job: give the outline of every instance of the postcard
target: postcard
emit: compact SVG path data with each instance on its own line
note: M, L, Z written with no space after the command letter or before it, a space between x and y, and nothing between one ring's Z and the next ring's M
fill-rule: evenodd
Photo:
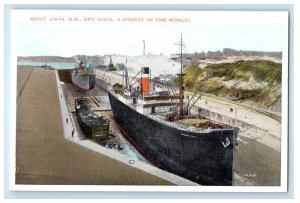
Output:
M288 126L287 112L288 96L288 11L194 11L102 10L23 10L14 9L11 18L11 52L11 88L16 91L11 94L12 123L11 136L11 168L10 190L61 191L137 191L266 192L287 192Z

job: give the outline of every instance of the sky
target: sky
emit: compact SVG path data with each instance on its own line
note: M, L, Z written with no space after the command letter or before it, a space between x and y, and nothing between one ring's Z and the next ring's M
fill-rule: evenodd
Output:
M172 53L177 53L178 47L174 44L179 41L182 33L184 43L189 53L223 50L223 48L230 48L238 50L267 51L283 51L284 44L285 28L282 22L264 20L248 21L235 20L228 22L203 20L197 21L194 16L191 23L160 23L156 22L152 23L130 22L79 22L75 23L65 22L33 22L29 20L17 21L17 56L24 56L45 55L66 56L71 56L79 54L92 55L118 54L127 55L142 55L143 51L143 39L146 43L146 53L153 54L163 54L168 56Z

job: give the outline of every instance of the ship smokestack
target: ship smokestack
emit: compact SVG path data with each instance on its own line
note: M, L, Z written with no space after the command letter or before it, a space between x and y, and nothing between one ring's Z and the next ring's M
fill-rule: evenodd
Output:
M141 70L141 92L143 96L145 93L149 93L150 87L150 81L149 76L150 74L149 67L142 67Z

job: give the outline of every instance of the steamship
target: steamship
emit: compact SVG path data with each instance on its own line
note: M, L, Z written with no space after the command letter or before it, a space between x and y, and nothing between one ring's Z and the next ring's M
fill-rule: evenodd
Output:
M93 69L91 68L86 67L85 64L81 61L77 67L72 71L71 78L73 84L83 90L89 90L93 88L94 88L96 81L96 77Z
M140 87L132 88L125 79L126 85L116 84L110 88L108 93L114 119L122 133L133 146L150 162L160 168L202 185L215 186L231 186L234 184L233 177L233 169L234 153L238 131L238 129L222 124L213 122L198 115L190 115L188 109L184 106L183 97L183 85L182 62L181 64L180 83L179 94L172 94L168 91L150 91L150 67L141 67ZM191 123L197 123L192 126Z

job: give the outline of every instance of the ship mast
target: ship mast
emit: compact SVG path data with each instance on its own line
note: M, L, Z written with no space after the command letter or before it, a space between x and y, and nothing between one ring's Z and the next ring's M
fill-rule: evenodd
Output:
M126 62L125 75L125 87L127 90L128 86L128 77L127 64L127 59L126 57Z
M181 33L180 49L180 64L181 68L180 77L180 85L179 89L180 99L180 107L179 116L183 116L183 70L182 55L182 35Z

